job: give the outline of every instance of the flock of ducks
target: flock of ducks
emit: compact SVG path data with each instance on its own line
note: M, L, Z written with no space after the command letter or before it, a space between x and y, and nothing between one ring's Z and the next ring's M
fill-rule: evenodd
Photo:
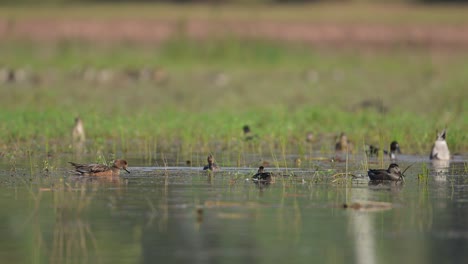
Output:
M82 81L92 82L96 84L131 82L149 82L157 84L165 84L169 82L170 78L169 72L163 68L158 66L150 67L121 69L123 70L108 68L96 68L88 66L83 66L64 74L65 78ZM59 75L57 71L53 69L50 69L44 72L36 72L27 67L23 68L15 68L4 66L0 67L0 84L29 83L37 84L47 82L59 80Z
M81 164L73 162L68 162L74 167L75 173L84 176L119 176L121 169L129 173L127 160L118 159L110 166L99 164ZM391 163L387 169L369 169L367 173L370 181L401 181L403 178L403 174L397 163ZM446 128L441 133L437 133L437 137L432 147L430 155L430 160L435 160L446 161L450 160L450 152L446 140ZM272 180L272 172L265 172L264 166L260 166L256 174L252 176L252 181L256 183L270 183ZM75 125L72 131L73 141L85 141L83 122L78 116L75 120ZM352 145L345 133L341 133L338 141L335 146L335 152L352 151ZM393 141L390 145L390 151L383 150L384 154L389 156L392 161L396 159L396 154L401 153L399 145L397 141ZM213 172L219 171L220 167L216 164L213 155L209 154L207 158L207 164L202 169ZM250 127L246 125L243 128L245 139L250 140L257 136L252 134ZM377 147L370 145L366 151L367 156L375 155L380 151Z

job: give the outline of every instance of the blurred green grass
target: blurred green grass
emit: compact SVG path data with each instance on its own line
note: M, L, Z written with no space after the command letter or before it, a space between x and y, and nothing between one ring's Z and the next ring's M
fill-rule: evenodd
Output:
M288 142L287 150L293 153L301 151L306 132L311 131L328 139L333 147L333 136L345 130L359 146L365 143L388 142L395 139L403 145L412 146L404 152L426 154L433 142L436 129L449 128L448 141L453 153L465 153L468 148L466 133L468 126L467 109L468 55L454 52L440 53L427 50L394 49L382 51L357 52L342 50L313 49L299 44L275 44L264 41L250 41L231 39L196 41L181 38L156 46L128 44L98 45L68 41L48 45L17 42L1 43L0 64L26 68L42 77L38 82L2 84L0 140L4 146L32 142L56 142L64 148L63 140L70 140L70 130L75 116L79 115L84 119L88 138L98 143L114 140L120 147L129 145L135 139L183 146L206 151L218 144L228 146L233 138L241 139L241 127L247 123L272 147ZM160 83L128 79L122 75L125 71L141 69L145 67L163 69L169 77L167 81ZM114 79L104 82L72 78L70 74L84 68L114 71ZM374 108L366 109L361 105L366 101L382 103L388 109L384 114Z
M231 138L241 138L240 129L244 124L249 124L266 140L276 146L290 141L294 152L301 148L306 132L311 131L318 135L333 135L346 131L355 141L373 143L397 139L403 145L410 145L412 153L427 152L433 141L436 129L449 128L449 144L454 152L466 152L467 106L467 55L463 52L406 47L361 51L329 48L312 48L306 45L286 43L280 44L259 40L242 40L234 38L217 38L198 41L179 36L163 44L107 43L92 44L73 39L41 44L23 41L5 41L0 44L0 65L25 69L42 77L36 82L2 85L0 139L4 145L21 142L50 141L68 139L73 118L78 115L84 119L88 137L99 144L111 139L124 146L126 141L135 138L153 142L170 142L202 149L217 141L229 146ZM12 21L31 18L106 19L134 18L137 13L139 19L159 19L183 21L191 19L226 20L305 21L331 23L359 23L407 25L419 24L452 25L467 24L466 9L452 6L332 4L277 6L140 5L123 4L49 7L7 7L0 9L1 16ZM159 68L166 72L170 79L162 83L128 80L125 72L136 72L143 68ZM85 70L96 72L112 72L113 78L109 81L87 81L75 76ZM382 114L376 108L364 109L364 103L381 104L389 110ZM333 147L333 137L328 144Z

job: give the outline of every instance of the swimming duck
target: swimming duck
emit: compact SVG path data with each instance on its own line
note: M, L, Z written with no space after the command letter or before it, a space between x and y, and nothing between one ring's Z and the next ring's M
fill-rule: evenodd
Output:
M446 130L445 128L442 132L437 134L437 138L433 145L430 157L431 160L435 159L436 160L450 160L450 153L446 140Z
M264 172L264 167L262 166L260 166L257 172L252 178L253 181L256 182L270 182L272 178L272 174L269 172Z
M398 181L402 179L402 174L400 169L398 165L394 163L390 164L387 170L383 169L372 169L368 170L368 175L371 181Z
M203 167L203 170L218 171L219 169L218 165L214 162L214 159L212 155L210 154L207 158L207 160L208 164Z
M103 164L80 164L72 162L69 162L75 169L76 172L81 175L86 176L117 176L120 174L120 170L124 170L129 173L131 172L126 169L128 165L127 161L120 159L116 159L111 167Z

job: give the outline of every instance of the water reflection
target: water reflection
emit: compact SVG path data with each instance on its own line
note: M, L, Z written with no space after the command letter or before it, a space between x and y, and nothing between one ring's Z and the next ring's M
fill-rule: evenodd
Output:
M354 242L354 249L357 263L361 263L365 264L372 263L377 263L375 257L376 250L374 249L375 243L374 236L375 234L373 222L374 222L373 214L364 212L353 211L348 214L349 219L350 227L352 231L352 235ZM368 188L359 188L351 193L350 198L351 201L357 200L365 201L371 199L371 195Z
M57 186L53 188L40 188L36 195L32 189L30 194L35 202L33 217L27 225L33 226L34 252L38 253L33 255L33 261L40 261L40 259L47 258L49 263L66 263L70 262L89 263L94 263L97 259L90 257L90 252L95 252L98 248L96 237L95 237L85 213L93 199L93 191L88 189L87 184L78 183L69 185ZM52 200L52 213L48 210L43 210L49 207L50 200ZM44 224L43 218L52 220ZM45 254L38 252L48 252ZM50 228L51 221L53 223Z
M447 176L449 172L450 164L450 160L440 160L432 159L431 162L434 172L434 179L437 181L445 181L447 180Z
M374 229L374 214L372 213L360 212L354 211L349 214L350 223L352 231L352 235L354 238L354 249L356 253L356 263L368 264L377 263L376 258L376 254L375 241L374 237L376 233Z
M353 188L350 192L349 200L353 202L344 205L346 208L351 209L348 213L349 224L354 247L356 263L379 263L378 258L380 248L379 245L381 242L378 235L380 231L376 226L377 216L381 217L381 213L393 209L393 204L388 202L379 202L373 201L381 192L385 192L391 195L394 199L399 200L400 193L404 185L402 182L388 181L368 181L368 188Z
M386 190L396 193L400 192L404 186L404 182L402 181L369 181L368 183L369 189L374 190Z
M463 259L466 255L460 248L468 239L465 223L467 203L466 170L462 163L453 162L448 173L458 172L456 176L448 174L446 181L417 180L421 165L408 170L406 182L369 182L363 179L335 182L331 180L336 171L294 170L294 176L279 178L268 185L257 185L244 179L251 178L252 169L235 169L208 174L200 170L183 169L132 168L132 175L124 177L77 177L52 174L18 182L23 176L1 175L3 189L0 198L0 217L8 227L1 230L5 237L0 242L8 259L17 259L27 254L27 263L38 262L65 263L128 262L152 263L156 260L163 262L185 262L196 263L219 262L294 262L347 263L351 259L358 263L378 263L386 260L423 262L429 259L447 260ZM434 247L438 247L444 255L436 257ZM5 184L6 180L13 182L8 188ZM359 171L358 167L350 166L350 170ZM401 250L411 245L412 251ZM450 248L459 248L457 255ZM343 208L345 202L349 207Z

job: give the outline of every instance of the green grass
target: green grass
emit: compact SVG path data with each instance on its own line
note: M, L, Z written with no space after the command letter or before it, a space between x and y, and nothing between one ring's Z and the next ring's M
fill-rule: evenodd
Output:
M261 138L255 144L267 151L273 146L287 146L286 152L296 153L305 151L304 140L306 132L312 131L321 139L318 145L333 146L333 136L343 131L347 132L359 151L364 142L376 144L397 139L407 153L426 154L434 141L436 129L448 128L448 143L453 153L465 153L468 149L466 134L468 127L467 109L468 56L462 53L434 53L422 50L391 50L364 53L347 51L316 50L300 45L273 44L261 41L245 41L226 39L198 42L180 38L157 47L130 44L98 45L70 42L63 42L52 45L36 45L25 43L1 43L0 65L10 65L16 68L26 68L40 77L40 82L5 84L1 85L2 93L0 100L0 144L6 149L12 146L35 144L45 144L50 151L67 149L72 126L74 117L79 115L84 119L87 136L98 150L132 149L151 151L155 146L163 150L169 150L175 145L195 151L211 151L222 148L232 150L241 138L241 127L248 123ZM124 70L159 66L170 76L167 82L157 84L145 81L129 81L123 75ZM84 67L101 70L106 69L114 71L116 77L108 82L86 81L71 74ZM366 100L381 100L388 110L385 114L369 109L360 109L359 104ZM112 143L110 147L105 147L110 138ZM132 139L137 139L142 143L134 144Z
M233 5L209 5L191 4L181 5L159 4L86 4L62 5L5 6L0 9L0 17L16 20L35 18L45 18L104 19L109 20L126 18L130 19L135 18L172 20L183 21L194 19L201 19L214 21L231 20L260 20L293 21L327 22L340 23L371 23L397 25L429 24L450 25L467 24L468 11L464 6L454 5L424 5L396 3L391 4L351 3L326 3L287 5L269 5L255 4Z

